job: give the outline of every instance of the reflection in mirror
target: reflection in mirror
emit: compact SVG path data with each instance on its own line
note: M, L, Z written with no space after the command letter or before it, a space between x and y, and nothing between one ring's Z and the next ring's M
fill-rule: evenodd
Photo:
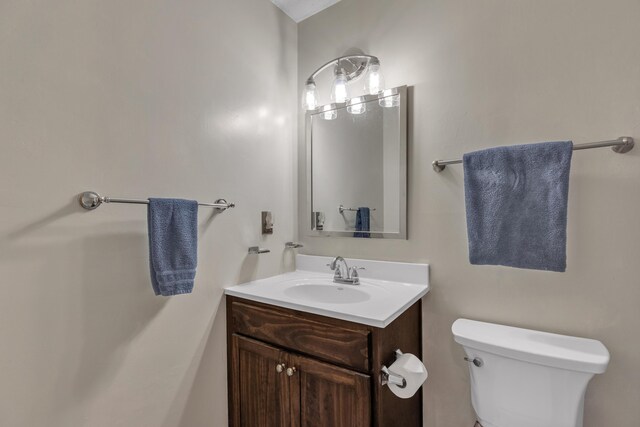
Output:
M311 235L322 235L367 238L406 238L406 86L387 90L378 95L369 95L351 99L347 103L326 105L309 112L307 116L308 190L309 198L308 209L311 219Z

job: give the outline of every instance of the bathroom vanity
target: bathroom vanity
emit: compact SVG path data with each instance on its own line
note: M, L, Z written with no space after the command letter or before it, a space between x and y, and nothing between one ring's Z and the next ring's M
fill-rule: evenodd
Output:
M422 390L409 399L399 399L381 381L381 367L393 363L396 349L422 357L421 299L428 291L428 266L417 264L386 263L358 260L359 267L366 267L359 286L339 285L332 282L331 274L319 272L329 258L298 255L298 271L226 289L228 349L229 423L233 426L270 426L387 427L391 426L418 427L422 425ZM403 280L418 278L422 283L384 281L385 274ZM408 267L409 273L399 273L402 266ZM317 270L300 270L300 266Z

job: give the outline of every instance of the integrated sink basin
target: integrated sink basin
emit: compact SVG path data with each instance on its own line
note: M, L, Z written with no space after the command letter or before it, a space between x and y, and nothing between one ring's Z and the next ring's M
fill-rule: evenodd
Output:
M332 271L326 265L333 258L316 256L298 255L296 259L297 271L226 288L225 293L229 295L292 309L383 328L388 325L429 291L428 276L428 265L364 260L346 260L350 266L364 267L360 272L360 285L334 283Z
M336 304L349 304L365 302L371 298L370 292L372 291L366 284L362 283L359 285L343 285L331 283L321 283L320 279L307 283L293 280L291 286L285 289L284 294L292 298L313 303L314 302Z

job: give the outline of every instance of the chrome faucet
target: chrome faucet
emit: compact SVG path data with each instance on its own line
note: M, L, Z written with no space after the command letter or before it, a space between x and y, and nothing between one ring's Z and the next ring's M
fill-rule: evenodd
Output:
M358 270L365 269L363 268L354 266L350 267L348 265L344 258L340 256L336 256L328 266L334 271L334 276L333 280L335 283L355 285L360 285Z

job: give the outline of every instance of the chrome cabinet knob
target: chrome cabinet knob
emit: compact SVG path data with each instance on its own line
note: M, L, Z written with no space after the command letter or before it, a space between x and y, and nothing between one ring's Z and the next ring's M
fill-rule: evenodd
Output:
M289 377L293 376L296 371L296 368L294 367L289 367L291 368L287 368L286 373Z
M276 372L278 373L282 373L286 367L285 364L280 363L276 365Z

